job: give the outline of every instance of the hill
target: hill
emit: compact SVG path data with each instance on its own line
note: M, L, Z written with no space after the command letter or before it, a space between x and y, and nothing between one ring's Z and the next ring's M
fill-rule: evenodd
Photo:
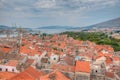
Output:
M120 27L120 18L115 18L117 19L114 19L103 22L96 24L85 27L82 29L87 29L100 28L109 28L116 27Z
M104 45L111 45L114 49L116 51L120 51L120 40L115 39L111 37L107 37L109 36L105 33L97 32L64 32L60 34L67 34L68 36L69 38L69 36L74 38L74 39L86 41L87 40L94 42L97 44Z
M12 29L13 27L6 26L4 25L0 25L0 30Z
M17 27L13 27L4 25L0 25L0 30L16 30ZM30 28L24 28L24 29L29 31L33 29Z

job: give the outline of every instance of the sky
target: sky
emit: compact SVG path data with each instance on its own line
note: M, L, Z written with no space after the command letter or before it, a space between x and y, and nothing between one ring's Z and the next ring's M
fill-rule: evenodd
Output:
M116 18L120 17L120 0L0 0L0 25L15 26L15 25L23 27L28 27L33 28L47 26L56 26L54 25L65 26L82 27L87 26L105 21Z

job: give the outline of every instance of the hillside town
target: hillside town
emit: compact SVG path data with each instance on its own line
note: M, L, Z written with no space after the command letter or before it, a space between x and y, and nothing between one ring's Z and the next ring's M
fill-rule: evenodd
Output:
M0 0L0 80L120 80L120 0Z
M92 42L88 41L84 41L76 40L71 37L69 37L66 35L62 35L56 34L48 36L44 36L40 34L38 35L28 34L24 34L20 35L20 33L18 36L14 37L8 37L0 38L0 80L120 80L120 56L120 52L116 53L112 47L108 45L98 45Z
M109 28L96 28L85 30L82 31L87 32L101 32L109 34L107 35L109 36L116 39L120 39L120 27L113 27Z

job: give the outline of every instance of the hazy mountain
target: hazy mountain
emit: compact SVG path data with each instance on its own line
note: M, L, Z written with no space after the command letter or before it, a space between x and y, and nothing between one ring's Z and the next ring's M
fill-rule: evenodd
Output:
M17 27L13 27L4 25L0 25L0 30L9 30L7 29L11 30L15 30L16 28ZM29 31L33 29L29 28L24 28L25 30L29 30Z
M61 31L67 31L71 30L69 31L74 30L72 31L77 30L81 30L79 31L83 30L87 30L97 28L107 28L116 27L120 27L120 18L115 18L117 19L114 19L107 21L96 24L84 27L80 27L70 26L56 26L58 25L54 26L46 26L35 28L37 30L41 30L42 32L42 29L45 33L47 29L47 31L54 31L52 30L56 31L54 30L55 28L58 32ZM0 25L0 30L13 29L17 29L15 27L11 27L2 25ZM23 28L30 31L31 30L33 29L30 28Z
M113 19L108 21L103 22L93 25L91 25L84 28L90 29L97 28L107 28L116 27L120 27L120 18L115 18L117 19Z
M0 25L0 30L12 29L13 28L8 26L2 25Z

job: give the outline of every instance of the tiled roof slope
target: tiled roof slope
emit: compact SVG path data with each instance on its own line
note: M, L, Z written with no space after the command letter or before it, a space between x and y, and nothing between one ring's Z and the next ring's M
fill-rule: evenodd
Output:
M77 72L81 72L90 73L90 62L84 61L76 61L76 65L75 70Z

